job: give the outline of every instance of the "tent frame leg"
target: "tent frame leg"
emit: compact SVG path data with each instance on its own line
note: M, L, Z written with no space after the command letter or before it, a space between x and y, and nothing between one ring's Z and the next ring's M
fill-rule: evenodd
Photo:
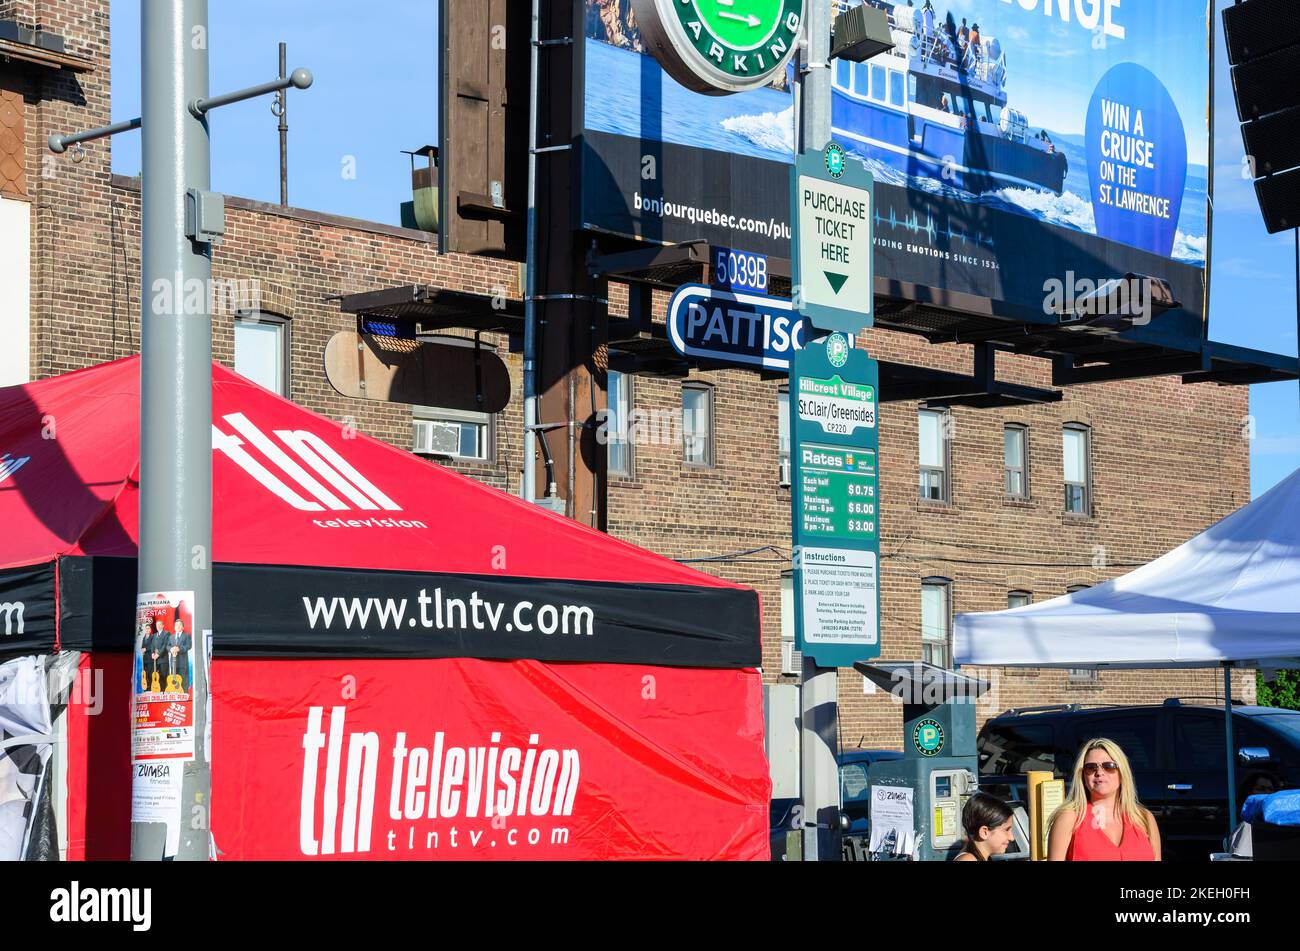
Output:
M1233 666L1232 662L1226 660L1223 664L1224 687L1227 793L1228 811L1228 839L1225 843L1225 849L1237 827L1236 779L1235 770L1235 747L1233 730L1231 670Z

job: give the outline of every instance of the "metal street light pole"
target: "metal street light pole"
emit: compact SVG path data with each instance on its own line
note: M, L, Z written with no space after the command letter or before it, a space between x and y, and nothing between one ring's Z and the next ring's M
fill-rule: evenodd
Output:
M205 639L211 628L211 536L212 514L211 407L211 245L187 237L187 190L210 188L210 145L207 121L189 105L208 96L208 0L145 0L141 9L143 177L141 231L142 286L139 551L138 593L185 592L193 596L193 760L169 765L183 770L179 802L164 792L163 812L149 811L150 820L166 812L166 821L142 821L140 806L152 787L140 768L133 771L132 860L209 859L210 770L205 740L209 699Z
M801 694L801 788L803 808L803 860L808 861L834 861L840 858L838 765L836 761L838 680L836 668L821 668L806 653L802 661ZM796 93L796 151L824 149L831 137L831 76L830 72L831 0L807 0L804 44L801 48Z

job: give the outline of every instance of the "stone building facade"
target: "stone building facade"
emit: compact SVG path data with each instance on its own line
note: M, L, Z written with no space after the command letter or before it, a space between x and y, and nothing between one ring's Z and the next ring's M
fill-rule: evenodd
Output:
M1072 387L1060 403L1005 410L954 409L944 422L948 490L942 502L919 497L919 404L887 402L881 412L882 637L884 658L913 659L940 646L954 613L1004 608L1013 592L1041 601L1118 575L1169 550L1250 499L1247 390L1155 378ZM111 174L111 140L93 143L80 161L48 154L47 136L111 121L108 0L20 0L0 4L0 18L13 17L64 37L67 64L0 59L0 327L5 384L57 374L133 354L139 348L139 182ZM759 590L763 604L765 680L793 684L798 677L782 671L782 585L790 566L790 492L780 481L780 381L737 370L692 373L689 380L640 376L631 381L629 402L638 426L627 474L610 477L608 529L620 537ZM287 326L288 395L303 406L404 448L412 448L412 408L341 397L324 378L323 353L329 337L356 324L338 305L339 296L415 283L519 298L523 271L515 263L439 253L428 233L228 197L226 241L214 254L214 277L229 282L256 281L261 310ZM1177 695L1214 696L1223 689L1217 672L1105 672L1027 671L988 671L997 689L981 713L1038 703L1146 703ZM501 490L518 491L522 468L522 364L504 337L489 337L512 371L513 400L494 420L487 459L446 463ZM867 693L861 676L846 671L840 676L841 736L844 746L898 747L902 741L898 710L888 695ZM916 337L879 330L865 333L859 343L880 358L970 373L970 348L930 345ZM690 465L684 458L680 427L684 385L703 385L712 405L711 466ZM1085 433L1089 450L1087 513L1065 512L1063 433L1067 427ZM1027 448L1027 498L1008 497L1003 464L1006 427L1021 426ZM1050 386L1048 362L1001 354L998 377L1011 382ZM234 366L236 322L248 317L227 309L214 316L214 356ZM1253 697L1254 677L1239 673L1238 696ZM617 313L626 297L614 286L610 308Z

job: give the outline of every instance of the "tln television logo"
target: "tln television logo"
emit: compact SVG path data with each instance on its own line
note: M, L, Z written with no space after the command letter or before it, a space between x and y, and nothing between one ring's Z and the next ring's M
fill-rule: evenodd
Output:
M306 430L274 430L278 443L260 430L242 412L225 415L222 420L235 432L227 433L214 423L212 432L213 450L222 452L277 496L298 510L314 512L323 511L373 510L402 511L401 507L381 491L320 437ZM279 474L254 456L250 448L256 449ZM281 475L285 476L304 491L305 495L290 485ZM286 449L290 450L307 468L290 456Z

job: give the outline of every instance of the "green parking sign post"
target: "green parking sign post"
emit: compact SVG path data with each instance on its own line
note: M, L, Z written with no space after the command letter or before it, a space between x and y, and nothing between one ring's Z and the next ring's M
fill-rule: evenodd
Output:
M795 354L789 387L791 430L795 622L797 647L821 667L850 667L856 662L880 656L878 364L862 350L852 348L844 334L834 333Z

